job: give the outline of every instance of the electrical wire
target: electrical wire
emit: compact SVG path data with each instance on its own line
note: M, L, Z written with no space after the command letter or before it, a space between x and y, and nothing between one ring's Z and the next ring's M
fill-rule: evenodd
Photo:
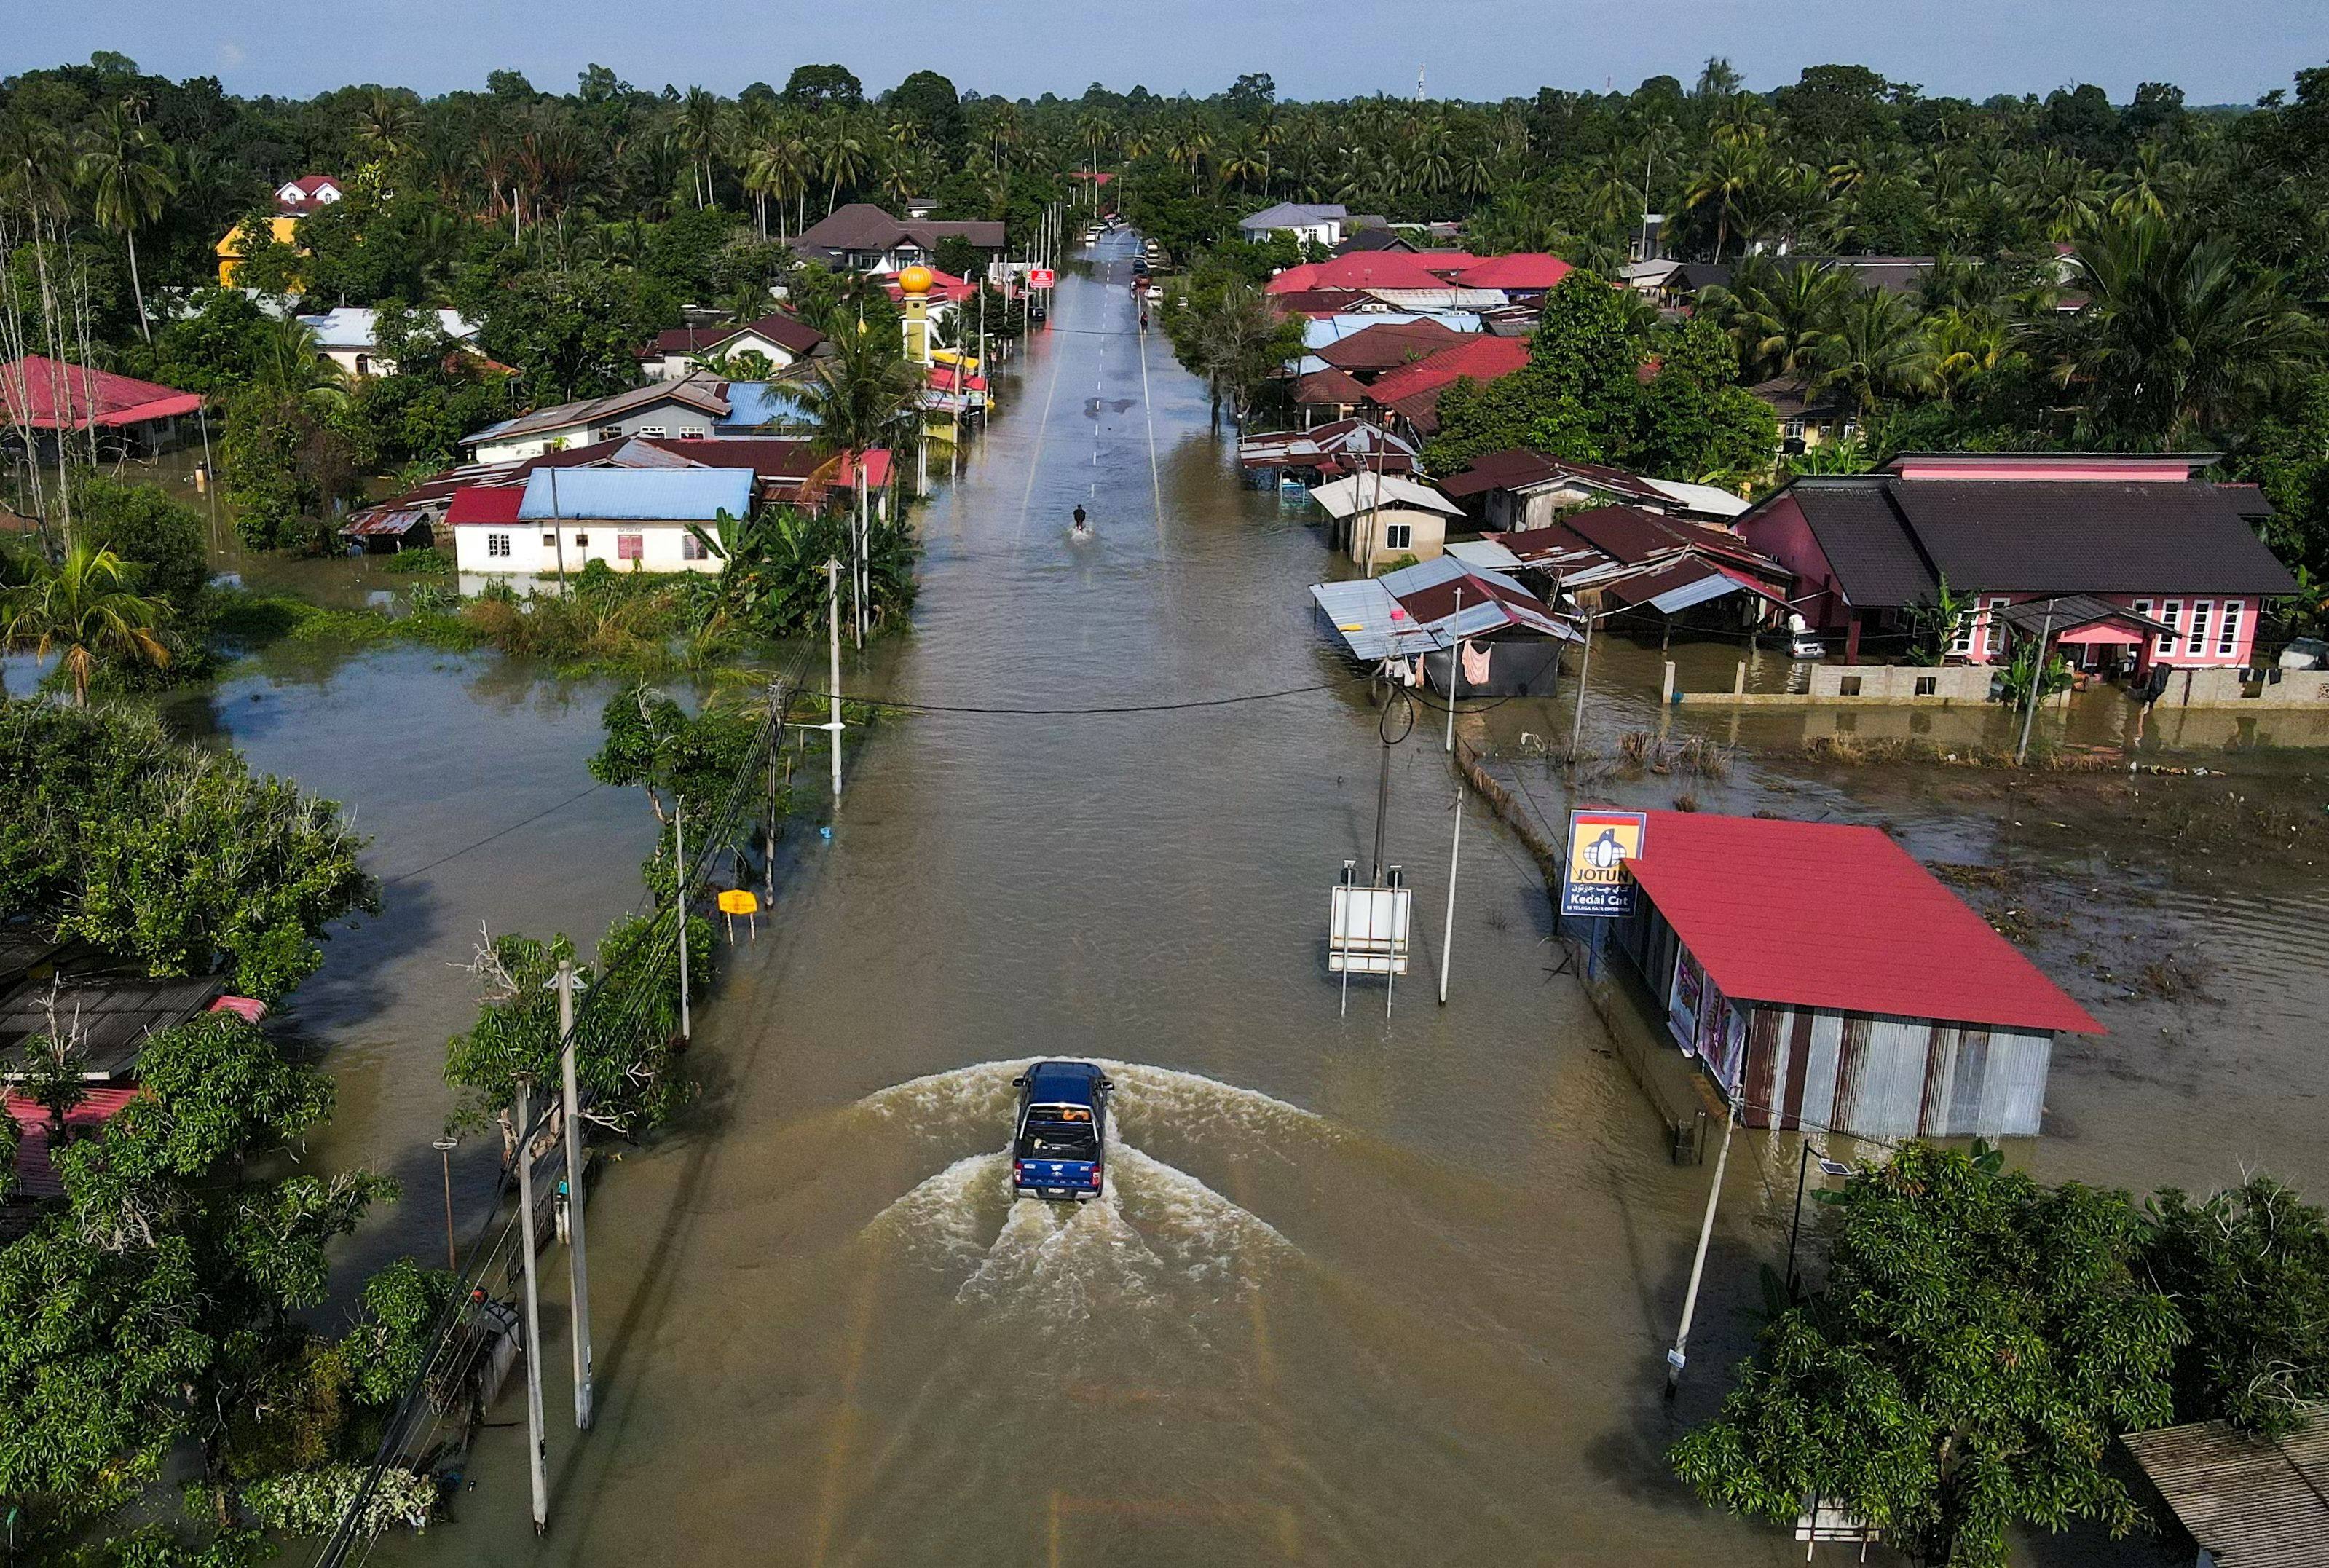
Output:
M480 848L569 807L606 788L604 784L595 783L564 799L459 848L397 875L382 879L382 887L400 884Z
M431 1327L429 1349L399 1396L362 1484L316 1559L317 1568L343 1568L360 1536L367 1561L379 1535L364 1535L362 1523L389 1466L410 1446L406 1440L420 1401L440 1370L470 1302L485 1293L494 1266L501 1263L523 1221L523 1209L508 1214L489 1246L486 1241L517 1182L518 1159L532 1161L532 1147L554 1113L559 1097L552 1095L517 1136L516 1157L503 1173L449 1296ZM677 871L668 932L654 930L646 948L634 949L627 971L651 978L674 960L693 894L733 840L756 776L780 739L783 716L796 696L807 656L804 651L787 677L772 684L770 709L708 818L701 845ZM653 983L613 985L609 976L591 990L559 1049L580 1049L583 1044L634 1038L659 998ZM448 1413L438 1409L422 1435L420 1452L434 1445ZM625 998L619 1011L609 1015L605 998L613 994ZM462 1387L467 1369L464 1366L447 1386ZM593 1093L577 1106L577 1119L598 1097ZM470 1355L483 1348L484 1336L472 1337ZM528 1344L523 1354L539 1355L539 1346ZM534 1239L527 1234L519 1243L532 1248Z

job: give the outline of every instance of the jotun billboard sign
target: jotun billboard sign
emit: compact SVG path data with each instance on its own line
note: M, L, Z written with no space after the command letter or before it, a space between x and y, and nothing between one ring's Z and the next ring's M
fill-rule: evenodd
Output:
M1622 862L1642 855L1646 835L1646 813L1579 808L1571 811L1562 891L1562 915L1587 918L1621 918L1633 913L1638 889Z

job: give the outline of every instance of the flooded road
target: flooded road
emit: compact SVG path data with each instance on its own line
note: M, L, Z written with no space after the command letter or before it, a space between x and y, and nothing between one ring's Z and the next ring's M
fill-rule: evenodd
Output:
M537 1544L527 1527L522 1439L488 1431L453 1526L382 1550L438 1561L1143 1563L1683 1560L1791 1561L1783 1540L1701 1510L1665 1478L1660 1450L1717 1393L1716 1369L1742 1345L1760 1202L1741 1202L1716 1253L1699 1347L1709 1374L1674 1411L1657 1393L1706 1171L1669 1164L1657 1126L1547 941L1546 897L1525 857L1468 808L1448 1006L1433 1004L1454 781L1432 723L1394 753L1389 844L1430 914L1419 963L1386 1020L1381 983L1355 984L1346 1018L1322 959L1326 894L1344 859L1370 853L1378 756L1367 693L1315 634L1306 587L1330 569L1316 534L1235 479L1233 454L1209 432L1203 390L1136 331L1120 255L1101 281L1071 279L967 474L921 515L928 552L915 632L844 678L929 709L1141 709L1110 713L926 712L886 722L853 758L836 827L709 1007L694 1059L704 1093L678 1136L620 1163L594 1202L591 1244L601 1416L587 1442L552 1422L552 1532ZM1003 1176L1012 1075L1040 1054L1121 1063L1109 1193L1074 1212L1008 1200ZM1753 1160L1733 1161L1742 1198L1758 1189ZM1098 537L1066 536L1080 501ZM1273 701L1174 707L1290 690Z
M919 515L928 550L914 632L844 666L848 686L917 705L857 744L830 840L799 834L797 873L699 1020L697 1100L671 1136L619 1161L590 1210L599 1420L585 1440L571 1432L562 1344L547 1347L552 1531L530 1533L522 1428L485 1432L451 1524L380 1548L404 1562L1072 1564L1796 1563L1800 1547L1699 1507L1666 1474L1664 1448L1713 1405L1751 1337L1757 1265L1785 1252L1797 1144L1742 1134L1733 1157L1682 1399L1658 1396L1710 1167L1670 1164L1658 1125L1559 959L1535 868L1476 806L1466 806L1448 1006L1434 1004L1454 785L1433 712L1393 756L1388 845L1419 894L1419 953L1387 1017L1380 982L1353 985L1347 1016L1323 960L1325 898L1342 861L1371 854L1378 751L1369 695L1317 634L1305 589L1334 570L1319 537L1267 493L1242 489L1197 384L1134 328L1122 251L1069 281L966 473ZM2041 959L2117 1031L2057 1069L2047 1138L2017 1153L2052 1176L2207 1185L2263 1162L2317 1193L2329 1180L2302 1091L2305 1016L2329 1006L2279 908L2249 916L2277 946L2210 929L2286 999L2258 1018L2200 1002L2113 1001L2099 928L2161 897L2202 922L2206 892L2136 865L2142 841L2057 846L1992 775L1857 775L1742 760L1727 780L1586 776L1584 797L1659 807L1687 788L1711 808L1895 822L1927 859L2020 855L2046 900ZM1103 1060L1118 1084L1107 1194L1076 1210L1009 1199L1005 1149L1014 1073L1050 1054ZM1567 702L1504 704L1464 723L1501 749L1567 723ZM1615 682L1588 726L1600 741L1658 721L1652 680ZM1540 765L1522 781L1548 817L1569 804L1561 774ZM544 1271L549 1337L563 1335L563 1257ZM2187 1043L2172 1063L2150 1044L2164 1028ZM1068 539L1080 501L1098 537Z

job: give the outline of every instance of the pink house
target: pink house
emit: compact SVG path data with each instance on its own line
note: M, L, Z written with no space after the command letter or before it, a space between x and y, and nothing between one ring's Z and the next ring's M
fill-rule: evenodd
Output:
M1947 652L1973 665L2006 656L2008 628L2000 612L2014 603L2079 594L2126 614L2092 614L2052 638L2079 667L2118 676L2144 675L2155 666L2247 666L2265 600L2295 590L2295 580L2258 537L2255 523L2272 510L2254 486L2211 484L2199 477L2212 455L1977 454L1903 454L1878 474L1799 478L1737 520L1738 533L1795 574L1791 599L1810 625L1843 638L1847 662L1898 654L1912 637L1911 607L1935 602L1942 583L1976 606Z

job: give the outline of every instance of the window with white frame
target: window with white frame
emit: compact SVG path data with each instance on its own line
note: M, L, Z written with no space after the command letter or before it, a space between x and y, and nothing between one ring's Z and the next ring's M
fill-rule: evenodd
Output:
M684 534L681 543L682 558L685 561L701 561L708 558L708 552L702 540L692 532Z
M2187 656L2201 656L2208 651L2208 636L2212 606L2211 601L2196 601L2192 604L2186 649Z
M509 558L512 554L512 535L505 533L491 533L486 535L487 554L489 558Z
M640 562L643 558L644 535L636 533L618 533L617 536L617 560L627 562Z
M1386 524L1384 529L1384 544L1386 549L1407 550L1412 545L1412 525L1408 524Z
M2240 622L2244 608L2244 600L2231 600L2223 602L2217 650L2219 656L2230 657L2237 652Z
M1952 630L1948 645L1948 653L1957 656L1967 656L1971 653L1975 631L1974 623L1975 617L1973 608L1968 604L1961 609Z
M1989 600L1985 647L1986 654L1993 658L2003 652L2004 641L2004 626L1999 612L2011 602L2005 598L1999 597Z
M2168 600L2162 605L2158 619L2167 629L2158 636L2155 652L2158 656L2171 656L2176 652L2178 639L2178 628L2182 608L2181 601Z
M639 437L648 439L664 439L666 434L666 427L660 425L641 426L636 433Z

